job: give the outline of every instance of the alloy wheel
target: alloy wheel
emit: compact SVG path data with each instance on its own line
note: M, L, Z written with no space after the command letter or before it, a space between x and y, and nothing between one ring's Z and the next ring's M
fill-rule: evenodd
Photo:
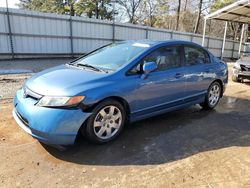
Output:
M121 111L118 107L111 105L110 106L106 106L99 111L96 116L94 120L94 127L93 125L95 135L99 138L106 140L112 137L117 133L121 126L122 122L122 115Z
M214 84L210 89L208 97L209 104L212 108L214 106L218 103L220 96L220 86L216 84Z

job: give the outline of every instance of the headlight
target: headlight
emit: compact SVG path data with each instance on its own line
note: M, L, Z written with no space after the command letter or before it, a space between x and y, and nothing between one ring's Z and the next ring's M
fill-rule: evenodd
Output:
M37 104L38 106L49 107L59 107L74 106L78 104L82 101L83 101L85 97L83 96L66 97L57 97L45 96L41 98Z
M233 67L234 68L240 70L241 68L239 63L237 62L236 62Z

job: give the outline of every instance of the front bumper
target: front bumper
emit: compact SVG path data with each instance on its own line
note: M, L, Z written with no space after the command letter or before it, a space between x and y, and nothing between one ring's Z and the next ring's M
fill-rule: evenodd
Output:
M233 68L233 76L239 78L243 78L250 79L250 71L242 71L235 68Z
M30 98L23 98L23 90L18 90L15 97L13 102L14 104L13 116L19 126L29 134L36 138L42 142L47 144L58 145L67 145L74 144L76 136L79 130L82 125L91 114L92 113L86 113L79 109L66 109L54 108L40 107L35 105L37 100Z

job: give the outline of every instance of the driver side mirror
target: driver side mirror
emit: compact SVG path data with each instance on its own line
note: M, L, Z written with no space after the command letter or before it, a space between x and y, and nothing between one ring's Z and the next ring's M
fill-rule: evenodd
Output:
M157 69L157 64L154 62L145 62L143 65L143 73L142 78L145 79L146 79L150 72L152 72Z

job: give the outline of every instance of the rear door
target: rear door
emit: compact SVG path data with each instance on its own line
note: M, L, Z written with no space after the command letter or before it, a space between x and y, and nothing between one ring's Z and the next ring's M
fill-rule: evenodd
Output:
M214 73L214 67L210 60L208 53L203 49L199 47L191 45L184 45L183 48L184 52L185 70L186 68L185 76L186 80L185 89L186 97L189 98L195 98L204 95L206 92L212 79L216 76Z

